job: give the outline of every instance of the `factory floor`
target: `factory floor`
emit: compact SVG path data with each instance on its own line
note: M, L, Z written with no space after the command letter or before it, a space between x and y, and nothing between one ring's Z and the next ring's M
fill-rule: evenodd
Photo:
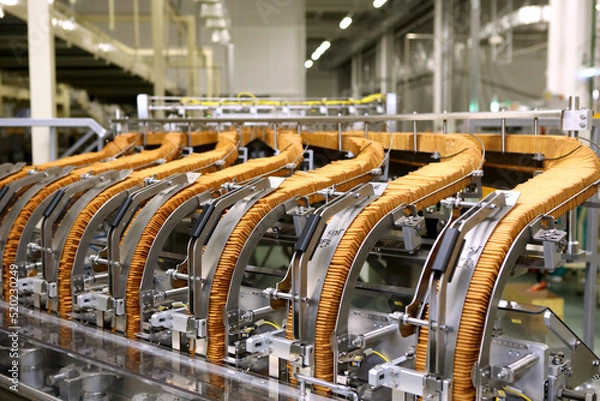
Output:
M583 291L585 274L583 269L564 269L560 271L557 269L556 273L543 275L543 280L548 283L548 289L555 294L564 299L564 311L565 321L574 333L583 339L584 321L584 296ZM600 355L600 308L597 301L596 307L594 350L597 355ZM538 280L536 273L529 273L514 279L519 282L525 282L535 284Z

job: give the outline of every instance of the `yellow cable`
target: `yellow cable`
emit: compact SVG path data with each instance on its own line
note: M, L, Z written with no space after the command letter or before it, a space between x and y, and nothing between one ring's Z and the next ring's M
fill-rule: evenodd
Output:
M265 324L270 326L276 329L276 330L280 330L281 328L281 327L273 322L265 320L260 320L255 323L259 326L260 326Z
M385 355L380 352L376 350L373 349L371 350L372 354L373 354L377 356L383 360L387 363L390 362L389 358L385 356Z
M185 105L199 105L207 107L229 106L234 105L240 106L249 105L275 106L290 105L318 106L351 105L358 105L378 102L383 100L385 96L382 94L375 94L369 95L360 99L349 98L346 100L328 100L325 98L321 100L299 101L282 101L256 98L256 96L249 92L241 92L236 95L237 100L221 101L204 101L187 97L182 97L180 101ZM244 99L242 96L249 98L248 100Z
M236 96L236 98L240 99L243 97L248 97L253 99L257 99L255 95L251 93L246 91L241 91L243 92L239 92Z
M507 386L502 389L508 393L515 395L521 398L526 401L531 401L533 400L520 391L511 387Z

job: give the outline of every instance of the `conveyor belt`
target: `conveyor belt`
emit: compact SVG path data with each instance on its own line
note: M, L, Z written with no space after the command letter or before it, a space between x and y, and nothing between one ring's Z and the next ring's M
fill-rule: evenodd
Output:
M333 355L331 349L331 336L334 329L340 305L340 300L350 267L363 240L378 221L395 208L403 204L410 204L438 190L435 194L416 204L418 209L433 204L444 198L454 194L470 182L469 174L480 167L482 160L481 150L476 141L467 136L459 135L445 136L433 134L418 134L419 151L439 152L442 157L441 163L432 163L402 177L390 182L383 195L366 207L355 219L341 239L328 270L324 281L319 302L315 330L315 356L314 377L333 382ZM413 134L393 134L391 149L406 150L413 150ZM389 143L389 134L381 133L371 133L369 137L383 143ZM288 323L288 339L292 336L292 325Z
M82 166L91 164L122 155L132 150L134 146L141 143L142 136L137 133L126 133L116 137L110 142L105 145L103 149L97 152L91 152L67 157L46 163L35 165L26 166L17 172L0 180L0 188L18 179L26 176L32 170L42 171L53 167ZM162 140L162 135L152 134L147 139L149 143L156 144L156 139Z
M219 189L221 185L235 180L240 183L246 182L250 179L263 175L276 175L287 174L286 166L290 164L297 165L301 160L303 152L300 135L282 132L278 134L278 142L281 149L280 154L268 158L252 159L243 164L231 167L215 173L199 177L197 181L164 203L148 223L134 252L127 282L126 295L126 310L128 314L126 325L126 334L130 337L134 337L140 331L139 292L140 284L148 253L154 239L166 218L174 212L176 208L188 199L205 191ZM266 142L270 144L274 144L274 137L272 132L267 132L264 137Z
M114 140L108 143L101 151L77 155L38 165L28 166L23 167L19 171L0 179L0 189L17 181L28 176L31 171L43 171L55 167L62 167L71 166L80 167L111 158L118 157L132 150L141 136L136 133L129 133L117 136ZM29 184L17 192L13 198L8 204L6 209L10 208L17 198L29 188ZM0 222L4 219L5 213L0 214Z
M73 224L66 241L65 246L62 252L59 266L58 281L59 315L68 319L72 309L71 276L74 260L80 239L87 227L90 220L102 205L115 195L130 188L143 184L145 177L154 177L158 179L164 179L173 174L194 171L200 171L204 174L214 172L220 168L230 166L237 158L237 134L233 132L224 132L218 135L218 141L215 149L207 152L194 154L182 159L135 172L125 180L112 186L101 193L85 207ZM216 166L215 162L224 160L223 166Z
M216 268L210 291L210 302L208 308L208 333L207 356L210 361L219 362L225 357L225 328L222 315L227 301L228 291L235 266L241 250L256 226L265 215L274 207L284 202L294 196L306 196L322 189L335 185L338 190L345 191L360 183L368 181L371 177L365 173L380 166L384 156L382 145L363 138L353 138L345 137L343 141L343 149L351 151L358 156L353 159L334 162L324 167L307 173L299 172L288 179L273 193L259 200L244 216L233 231L228 240L228 246L224 249ZM302 134L312 144L317 144L322 147L337 148L337 136L320 133Z
M484 248L470 283L459 329L454 361L453 394L454 399L471 400L475 399L475 390L471 381L472 368L478 357L482 339L482 333L491 295L499 270L510 247L516 237L534 218L551 210L600 178L600 162L593 151L576 140L571 138L551 136L515 136L507 136L506 145L507 152L541 152L546 160L545 172L514 188L521 193L517 203L496 228ZM427 329L420 329L417 353L417 368L424 371L427 348ZM597 189L593 187L552 213L555 218L560 216L592 196ZM499 151L501 138L497 135L479 135L487 149Z
M164 136L161 146L156 149L100 163L96 163L74 170L68 175L46 186L27 202L26 206L21 209L19 216L13 223L5 245L2 264L4 277L8 278L10 265L15 262L15 258L21 235L21 231L34 211L43 200L60 188L78 181L83 174L96 174L115 169L116 170L133 168L134 169L144 168L161 160L167 161L176 157L181 149L186 143L187 135L180 133L171 133ZM200 143L210 143L211 139L207 136L198 136ZM8 280L5 280L5 292L8 293Z

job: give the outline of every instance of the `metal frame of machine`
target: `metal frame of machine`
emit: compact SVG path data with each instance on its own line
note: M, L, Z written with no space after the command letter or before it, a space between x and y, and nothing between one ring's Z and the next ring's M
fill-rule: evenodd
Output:
M18 324L23 345L33 355L27 369L34 373L25 385L33 393L53 393L63 399L108 397L111 386L138 401L202 398L227 399L251 395L257 399L320 398L319 391L358 400L457 400L452 396L454 360L461 314L473 270L491 233L519 200L519 192L497 190L475 202L476 192L464 192L420 212L416 205L432 194L394 208L365 235L346 278L331 344L334 374L332 381L320 379L314 373L316 308L327 269L342 236L356 216L382 195L389 184L375 180L341 193L332 187L314 193L326 201L312 204L307 198L293 198L272 209L256 226L238 256L223 314L227 353L223 362L265 377L262 378L185 357L186 347L199 355L207 356L208 304L215 268L235 226L257 201L277 191L284 178L259 178L242 185L232 182L222 186L218 198L208 191L189 199L168 217L152 244L140 289L141 332L137 341L125 341L98 328L108 327L125 332L125 284L133 251L150 217L167 200L199 178L197 174L180 174L165 180L149 180L146 186L121 193L98 210L96 225L115 214L108 228L105 253L89 254L94 232L85 232L73 270L74 324L21 306ZM596 294L597 248L598 214L593 199L588 217L588 253L578 251L574 234L574 214L569 217L566 231L557 226L551 212L535 219L521 232L507 254L492 293L478 359L471 375L477 399L595 400L600 388L595 382L600 373L600 361L590 349ZM573 100L569 109L524 112L419 114L401 115L277 116L254 111L247 115L221 113L218 117L194 118L116 119L113 123L147 132L153 126L166 126L188 132L198 126L221 129L228 126L269 125L276 131L289 126L298 131L314 125L334 127L340 152L346 127L362 126L368 138L370 128L402 121L414 123L413 150L417 154L419 121L441 120L444 134L449 120L501 120L501 154L505 153L507 119L532 119L536 130L541 119L557 119L572 137L582 130L591 130L593 143L598 138L590 110L580 110ZM57 196L50 197L34 212L36 220L43 220L38 243L29 243L37 227L26 227L18 253L21 294L33 294L29 305L57 310L48 277L56 277L56 251L64 244L65 230L53 229L59 219L69 219L104 188L130 174L112 171L69 185ZM539 269L552 270L564 259L587 261L585 344L550 310L500 301L507 279L522 270L525 252L535 260ZM413 289L402 285L358 283L369 257L401 258L407 266L419 266ZM163 272L158 261L168 256L163 247L181 224L194 227L185 246L185 262ZM358 292L371 288L389 300L399 293L412 301L391 312L359 307L353 300ZM274 270L249 262L262 243L288 250L285 269ZM428 329L425 370L415 369L416 333ZM63 168L29 176L26 184L41 187L66 173ZM173 110L185 117L189 103L174 98L176 105L156 106L151 110ZM104 266L106 271L86 277L84 262ZM437 223L435 238L426 238L426 219ZM41 358L56 358L49 375L41 369ZM600 185L596 180L562 203L577 198ZM461 179L481 183L481 166ZM15 219L22 205L17 200L4 219ZM194 366L195 383L185 381L189 366ZM253 276L275 285L251 285ZM298 381L300 390L289 387L281 381ZM1 166L0 174L8 175L15 167ZM100 348L109 346L116 354L111 358ZM151 342L169 346L183 354L157 347ZM143 381L148 391L131 392ZM148 97L140 99L144 110L150 110ZM383 237L395 245L379 247ZM289 312L288 331L276 322L285 322ZM25 276L42 267L39 277ZM446 190L459 182L447 182ZM61 340L61 332L72 336ZM373 178L384 171L372 171ZM6 193L0 192L0 206Z

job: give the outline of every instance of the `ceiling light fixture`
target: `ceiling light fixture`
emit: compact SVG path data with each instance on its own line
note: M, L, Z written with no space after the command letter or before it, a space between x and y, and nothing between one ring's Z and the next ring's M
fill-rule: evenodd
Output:
M68 31L74 31L77 25L72 17L71 19L63 20L62 22L62 26L59 21L59 24L63 30Z
M2 5L0 5L0 19L4 18L5 15Z
M386 2L387 4L387 0L373 0L373 7L378 9L378 8L382 7Z
M4 6L14 6L18 4L19 2L19 0L0 0L0 4Z
M352 23L353 21L352 15L350 14L348 14L341 20L339 24L339 28L343 30L347 29Z
M331 44L329 41L325 40L319 46L316 50L312 53L311 58L313 61L317 61L323 54L324 52L330 48Z
M304 66L306 69L310 69L314 64L313 60L309 59L310 60L306 60L305 64L304 62Z

